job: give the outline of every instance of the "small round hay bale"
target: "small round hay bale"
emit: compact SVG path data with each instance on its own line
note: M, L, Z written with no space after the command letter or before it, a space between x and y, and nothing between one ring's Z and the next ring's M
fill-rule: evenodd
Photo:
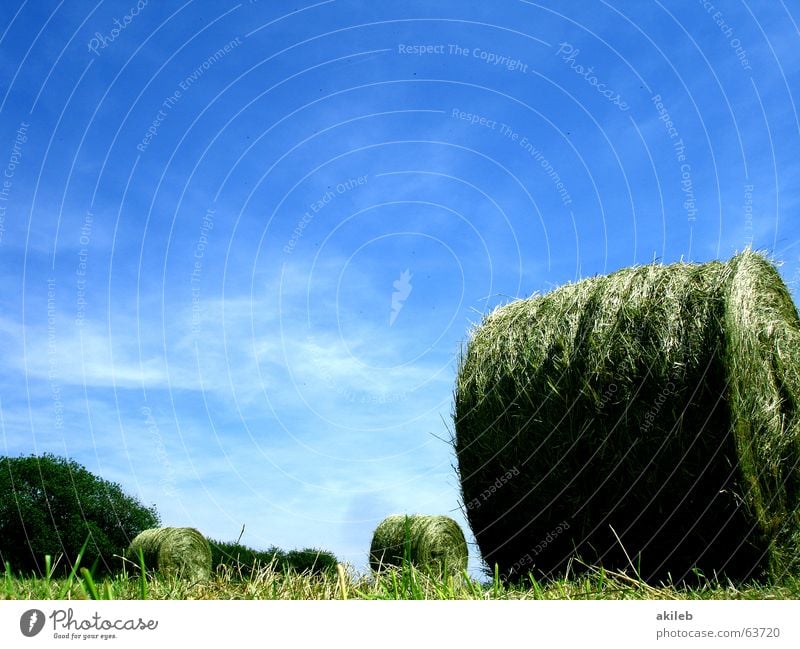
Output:
M370 550L370 564L373 570L378 572L387 567L402 567L405 559L422 571L439 575L461 573L467 568L468 548L462 529L454 520L446 516L408 515L391 515L383 520L374 532Z
M639 572L643 579L688 578L696 570L740 580L798 572L800 534L800 318L776 269L759 254L748 251L725 263L654 265L630 268L561 287L548 294L512 302L488 315L472 336L462 356L455 394L455 444L465 510L485 562L511 580L533 574L561 576L574 556L586 564Z
M164 575L175 576L192 581L200 581L208 579L211 573L212 557L210 545L204 536L194 528L182 527L164 527L145 530L135 537L128 548L126 555L129 560L139 564L139 550L142 551L146 569L155 570Z

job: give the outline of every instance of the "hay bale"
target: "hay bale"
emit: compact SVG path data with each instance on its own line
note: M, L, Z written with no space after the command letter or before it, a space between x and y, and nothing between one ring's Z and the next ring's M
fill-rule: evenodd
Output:
M468 549L464 535L459 525L452 519L445 516L407 515L391 515L383 520L374 532L370 550L370 564L373 570L378 572L387 567L401 567L404 563L404 559L422 571L436 575L457 574L466 570L468 558Z
M146 568L166 575L175 576L192 581L206 580L210 577L212 560L211 548L205 537L194 528L180 527L165 527L145 530L135 537L126 552L126 557L139 565L139 549L142 551Z
M472 336L462 356L455 394L455 444L465 510L485 561L511 580L529 574L562 575L573 556L590 565L627 570L632 562L644 579L687 578L694 569L741 579L797 573L800 542L800 421L796 407L800 393L800 319L786 288L775 268L759 254L747 251L726 263L655 265L631 268L564 286L548 294L514 302L492 312Z

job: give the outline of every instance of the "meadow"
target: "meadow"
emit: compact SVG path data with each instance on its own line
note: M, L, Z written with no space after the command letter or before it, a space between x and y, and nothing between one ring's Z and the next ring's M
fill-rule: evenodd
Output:
M15 575L7 565L0 590L0 599L67 600L246 600L609 600L759 600L800 598L800 579L789 577L779 585L755 583L739 585L699 575L693 586L653 585L623 573L606 571L601 568L588 570L582 575L547 581L538 581L532 577L516 585L505 585L497 574L493 579L478 580L465 573L442 578L432 577L410 564L378 574L361 574L349 567L339 564L335 571L319 574L280 571L271 565L264 566L246 575L228 566L219 566L210 580L194 583L174 577L157 576L138 569L95 580L86 568L75 570L67 577L59 579L46 577L26 578Z
M19 493L28 513L8 509L9 522L54 520L53 512L81 512L81 517L62 515L58 520L84 520L90 534L79 553L59 543L63 535L74 545L86 530L30 532L27 526L6 526L4 559L18 557L18 570L6 563L0 597L19 599L449 599L690 599L795 599L800 597L800 502L797 489L800 460L800 422L795 405L800 398L800 321L794 304L774 265L749 250L726 263L649 265L588 279L495 310L473 335L461 361L455 397L455 450L467 516L482 558L496 569L477 579L466 571L469 549L460 525L444 516L393 515L377 527L369 555L373 571L364 573L320 549L256 551L233 543L206 540L196 529L159 527L157 514L75 464L55 457L8 458L7 492ZM105 507L90 521L83 506L94 489L133 513L130 531L104 518ZM77 561L54 568L46 553L59 546ZM112 556L102 573L86 568ZM43 466L47 467L48 489L38 488ZM614 528L625 525L625 546ZM27 476L30 489L22 490L20 476ZM540 581L530 571L540 574L559 576ZM125 558L118 554L133 536ZM118 531L120 538L107 537L104 530ZM45 556L44 568L30 558ZM71 475L82 475L80 491ZM49 545L29 545L48 537Z

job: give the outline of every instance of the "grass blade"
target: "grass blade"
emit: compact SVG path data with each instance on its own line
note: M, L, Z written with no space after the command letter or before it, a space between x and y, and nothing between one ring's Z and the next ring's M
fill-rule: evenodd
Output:
M143 550L142 548L138 548L139 561L140 573L140 582L139 580L140 588L140 599L144 600L148 599L148 588Z
M62 588L57 599L64 599L68 592L70 591L80 567L80 565L91 537L87 535L87 538L80 550L66 582Z
M98 600L102 599L98 591L90 570L84 567L83 566L80 570L82 578L80 582L82 588L91 600Z

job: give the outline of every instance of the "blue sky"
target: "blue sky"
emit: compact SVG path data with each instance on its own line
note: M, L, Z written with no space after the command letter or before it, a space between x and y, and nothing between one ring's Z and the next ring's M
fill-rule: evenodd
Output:
M324 547L357 567L364 567L372 529L384 516L395 512L449 513L464 525L452 450L452 394L460 347L482 315L497 305L591 275L652 261L726 259L749 244L772 255L795 296L800 282L800 116L800 5L795 1L557 2L144 2L11 2L0 18L0 253L5 290L0 296L0 454L52 453L69 456L158 508L166 525L193 525L212 537L231 541L246 524L243 542L255 547Z

